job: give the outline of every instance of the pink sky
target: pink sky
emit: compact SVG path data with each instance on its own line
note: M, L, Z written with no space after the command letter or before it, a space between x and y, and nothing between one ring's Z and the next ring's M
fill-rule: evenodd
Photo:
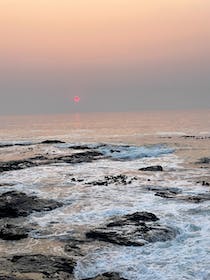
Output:
M32 96L34 91L41 96L43 92L52 92L52 88L64 97L68 90L70 97L82 92L88 95L95 91L102 95L120 91L120 83L125 83L122 88L127 88L127 93L138 92L143 95L145 89L150 91L161 92L163 83L167 80L172 93L179 91L183 93L192 89L199 89L200 84L204 85L205 97L209 87L208 80L210 65L210 1L204 0L78 0L7 0L0 2L0 70L1 78L6 86L0 88L1 95L16 94L26 92ZM65 84L65 89L59 88L59 84ZM150 89L150 83L154 83L154 88ZM204 99L204 104L208 100Z

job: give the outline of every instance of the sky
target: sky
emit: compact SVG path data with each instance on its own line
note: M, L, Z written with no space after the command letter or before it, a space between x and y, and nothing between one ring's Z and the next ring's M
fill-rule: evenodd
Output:
M195 109L210 108L210 1L204 0L75 0L0 0L0 114L37 114L83 112L99 112L130 111L172 109ZM80 102L74 102L74 96L80 96Z

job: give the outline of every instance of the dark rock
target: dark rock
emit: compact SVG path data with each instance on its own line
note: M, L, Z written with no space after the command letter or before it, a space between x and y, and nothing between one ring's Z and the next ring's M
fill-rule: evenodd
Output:
M33 167L38 165L36 163L29 160L16 160L18 161L1 162L0 163L0 172L9 171L17 170Z
M28 237L28 229L24 228L25 227L20 227L14 224L5 224L1 226L0 227L0 238L4 240L18 240L23 239Z
M40 156L36 156L28 159L28 160L35 161L41 161L48 160L50 159L42 155L38 155Z
M195 163L200 164L210 164L210 157L204 157L202 158L201 158Z
M145 189L149 191L160 192L160 193L163 192L173 195L176 194L178 194L183 193L181 192L183 191L178 188L171 187L171 188L164 187L154 186L146 186Z
M91 161L99 159L103 154L99 152L90 150L92 151L90 151L82 152L74 154L67 156L62 156L55 159L56 162L62 162L75 164L76 163L91 162Z
M210 200L210 193L204 193L193 195L177 194L166 191L160 191L156 193L155 192L155 196L158 196L163 198L174 199L182 201L193 202L197 203L201 202L208 201Z
M107 186L110 184L120 185L124 185L131 184L134 180L138 180L137 179L136 177L131 177L129 178L128 176L121 174L120 175L112 176L113 175L107 176L105 176L102 180L94 181L86 183L86 184L90 185Z
M125 278L119 277L121 276L117 273L111 272L107 272L92 278L87 278L82 280L126 280Z
M85 254L84 250L83 250L82 246L88 244L86 243L90 243L90 241L84 238L82 239L73 239L71 238L64 241L68 243L66 244L64 250L65 248L65 252L68 252L68 255L76 256L76 257L80 256L84 256Z
M136 213L126 215L122 217L125 218L127 220L137 222L141 221L148 222L155 221L159 220L155 214L148 212L134 212Z
M158 165L154 166L150 166L138 169L141 171L156 171L154 172L159 171L163 171L163 170L162 166Z
M146 212L136 212L136 213L114 218L111 222L102 227L91 230L86 233L86 237L96 240L113 243L120 245L131 246L140 246L144 245L149 242L153 242L170 240L176 236L176 231L171 228L166 226L162 226L156 223L158 219L154 214Z
M48 158L42 155L30 158L26 160L20 160L4 162L0 162L0 173L6 171L20 170L23 169L38 166L57 163L71 163L73 164L86 162L90 162L94 160L100 159L103 154L99 152L92 150L88 151L73 154L69 155L61 156L52 158Z
M34 280L30 278L29 278L25 279L27 278L23 278L21 277L22 278L18 277L9 275L1 275L0 273L0 280Z
M62 202L58 202L53 200L41 199L35 196L28 196L24 193L15 191L11 191L9 192L3 193L0 197L0 218L8 217L13 218L15 218L21 216L26 216L33 212L34 211L49 211L55 209L55 208L63 206Z
M44 140L46 141L42 141L41 144L64 144L65 142L64 141L56 140Z
M76 145L68 147L71 149L80 150L89 150L93 149L86 145Z
M40 273L44 275L45 276L58 276L62 275L66 277L67 276L72 276L74 267L75 267L76 263L72 258L61 257L55 256L50 256L38 254L36 255L17 255L12 257L8 259L13 267L20 273ZM71 279L69 278L62 278L59 277L55 279Z
M208 182L204 181L202 181L202 185L205 186L209 186L210 184Z

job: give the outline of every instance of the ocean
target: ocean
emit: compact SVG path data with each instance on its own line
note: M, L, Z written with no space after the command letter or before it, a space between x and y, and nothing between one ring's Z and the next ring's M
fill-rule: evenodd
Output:
M31 228L27 238L16 241L0 240L0 258L6 258L18 254L46 254L76 258L76 265L74 269L74 279L84 279L93 277L106 272L116 272L127 280L173 280L188 279L205 280L210 279L210 161L210 132L210 110L201 111L175 111L116 113L78 113L66 115L18 116L0 116L0 164L26 160L34 164L30 166L20 166L6 170L3 166L0 175L0 194L13 190L44 199L52 199L60 202L64 205L50 211L33 212L21 223ZM135 242L143 241L143 246L129 245L103 240L92 242L83 241L85 234L91 230L102 228L109 222L137 212L147 212L155 214L159 219L155 225L172 229L174 234L173 238L166 239L155 239L135 240ZM65 249L70 240L77 240L82 238L80 255ZM139 170L151 166L161 166L162 170ZM122 236L128 232L123 226ZM154 225L149 224L148 228L154 229ZM81 159L79 153L84 155Z

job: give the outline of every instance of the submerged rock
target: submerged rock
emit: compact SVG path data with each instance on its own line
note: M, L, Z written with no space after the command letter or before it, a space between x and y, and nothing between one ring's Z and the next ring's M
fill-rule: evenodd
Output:
M63 206L63 203L52 200L45 199L41 199L35 196L28 196L24 193L16 191L8 191L10 192L3 193L0 197L0 218L8 217L11 218L15 218L21 216L27 216L33 212L34 211L49 211L55 209L55 208Z
M7 223L0 226L0 238L4 240L18 240L23 239L28 237L28 229L19 226L14 224L9 224Z
M153 242L170 240L176 236L176 231L171 228L166 226L162 226L155 221L160 220L153 213L143 212L137 212L135 213L114 218L111 222L102 227L91 230L85 234L87 238L118 244L118 245L133 246L140 246L144 245L149 242Z
M157 166L150 166L138 169L140 170L138 171L155 171L153 172L159 171L163 171L163 167L159 165L155 165Z
M106 272L108 273L104 273L95 277L91 278L81 279L84 280L127 280L124 278L120 277L118 273L112 272Z

